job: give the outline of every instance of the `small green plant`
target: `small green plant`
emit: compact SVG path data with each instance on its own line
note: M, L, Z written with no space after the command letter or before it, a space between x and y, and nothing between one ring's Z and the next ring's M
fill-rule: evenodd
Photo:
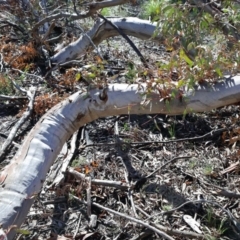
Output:
M219 239L219 235L220 236L225 233L228 228L226 226L226 220L227 219L223 218L221 220L217 218L215 214L213 209L209 207L205 216L204 219L205 220L208 227L215 228L212 231L212 235L207 235L207 239L212 240Z
M32 233L30 231L25 229L19 228L15 230L17 231L16 232L22 235L26 235L24 236L29 235Z
M217 238L208 234L207 233L206 238L208 240L217 240Z
M110 7L101 9L101 15L106 16L104 17L116 16L116 15L120 17L121 15L121 17L125 17L129 15L128 14L125 9L124 9L120 6L116 6L114 7Z
M208 176L211 175L213 168L214 167L210 164L209 164L205 165L205 166L203 170L204 175Z
M168 129L169 134L172 139L174 139L176 136L175 128L175 124L173 122L170 127Z
M104 8L101 10L101 14L106 17L110 16L111 14L110 8Z
M88 163L86 159L87 158L81 157L77 158L79 159L74 159L71 164L71 167L79 167L80 165L84 165Z
M221 221L217 229L217 231L219 234L220 235L224 234L228 229L225 225L226 221L226 219L221 219Z
M125 130L123 131L129 131L129 124L128 123L124 123L123 129Z
M128 70L125 76L126 76L126 78L132 82L133 82L133 81L136 77L137 71L133 63L132 62L128 62Z
M193 159L189 161L189 167L190 169L194 169L197 165L197 159Z
M14 89L10 80L5 76L1 74L0 75L0 94L6 95L10 95L13 94L14 90Z
M150 17L152 21L154 21L158 19L159 19L160 9L161 4L161 0L149 0L151 1L147 1L143 6L143 12L141 16L142 18L147 19Z
M163 205L162 208L164 211L170 211L172 208L172 206L170 205Z

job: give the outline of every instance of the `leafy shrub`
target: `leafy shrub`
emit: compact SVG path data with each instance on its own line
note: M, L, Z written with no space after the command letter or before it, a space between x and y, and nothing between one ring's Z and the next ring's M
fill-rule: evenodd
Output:
M149 17L152 21L156 21L154 20L159 19L160 10L161 4L161 0L150 0L143 4L143 11L141 15L141 17L145 19L149 19Z

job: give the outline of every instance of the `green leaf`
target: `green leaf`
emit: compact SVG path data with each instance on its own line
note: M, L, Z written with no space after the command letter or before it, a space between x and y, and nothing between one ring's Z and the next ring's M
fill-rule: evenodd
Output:
M216 73L220 76L218 77L223 77L223 74L221 70L219 69L221 68L215 68Z
M195 49L195 47L196 47L194 42L190 42L187 47L188 52L189 51Z
M75 76L76 81L79 81L81 77L81 74L79 73L78 72Z
M30 233L30 231L23 229L17 229L16 232L24 235L29 235Z
M172 5L167 5L167 6L162 8L162 12L165 13L169 12L169 10L171 14L174 10L175 10Z
M179 88L183 87L186 83L187 82L182 79L178 81L177 88Z
M186 62L186 63L192 67L194 63L193 62L186 54L184 50L182 48L180 51L180 58Z

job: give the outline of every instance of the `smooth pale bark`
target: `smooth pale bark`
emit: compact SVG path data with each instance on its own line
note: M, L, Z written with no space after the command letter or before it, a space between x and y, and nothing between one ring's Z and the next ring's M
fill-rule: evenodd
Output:
M75 59L79 58L85 54L87 50L92 50L93 48L90 38L94 44L97 45L106 39L115 36L120 35L110 24L98 19L94 26L86 34L81 36L78 40L70 44L64 48L56 54L51 58L52 63L57 64L63 63ZM146 40L152 38L152 40L160 43L165 39L159 35L153 38L154 31L156 30L156 23L151 23L150 21L144 20L138 18L130 17L127 18L108 18L109 22L110 21L123 31L126 35L133 36L143 40Z
M58 104L45 114L27 136L22 147L12 161L2 172L0 176L0 223L4 229L8 229L11 225L15 225L19 227L24 220L33 202L35 196L40 190L45 179L46 175L67 139L80 127L96 119L109 116L125 114L154 114L159 113L171 115L183 114L185 112L200 112L235 103L240 101L240 76L236 76L231 79L226 80L211 87L207 86L200 86L193 91L185 92L183 100L175 99L167 104L161 100L158 93L152 93L147 97L143 94L146 89L144 85L137 85L117 84L109 85L107 90L92 90L88 93L82 93L78 92L69 97L64 101ZM8 232L8 239L13 239L14 233L14 228Z

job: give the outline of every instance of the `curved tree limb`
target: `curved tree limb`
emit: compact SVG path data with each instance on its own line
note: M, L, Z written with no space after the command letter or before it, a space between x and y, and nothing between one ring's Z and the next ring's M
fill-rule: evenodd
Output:
M4 229L8 229L13 225L20 226L27 214L33 201L34 196L40 191L46 175L65 142L77 129L85 124L102 117L126 114L154 114L159 113L171 115L183 114L185 112L200 112L235 103L240 101L240 76L236 76L231 79L225 80L212 86L200 86L193 91L184 90L184 97L181 102L178 98L174 99L168 104L161 100L158 93L154 92L147 96L149 101L145 101L146 96L143 94L146 90L146 85L139 85L117 84L109 85L107 89L102 90L94 89L87 92L78 92L69 97L64 101L58 104L45 114L27 136L22 147L8 166L2 172L0 176L0 223ZM15 232L13 228L8 232L8 239L13 239Z
M89 39L89 37L91 38L93 43L97 45L106 39L115 36L119 35L119 33L112 25L107 22L98 19L92 29L87 32L88 37L85 35L81 36L78 40L70 44L64 48L52 57L51 56L51 60L53 64L58 64L66 62L80 57L85 54L87 50L92 50L92 45ZM137 18L130 17L128 18L106 18L109 20L122 31L125 35L133 36L145 40L152 38L153 42L154 41L159 42L163 42L164 38L159 35L153 38L152 37L156 28L156 23L151 23L150 21Z

